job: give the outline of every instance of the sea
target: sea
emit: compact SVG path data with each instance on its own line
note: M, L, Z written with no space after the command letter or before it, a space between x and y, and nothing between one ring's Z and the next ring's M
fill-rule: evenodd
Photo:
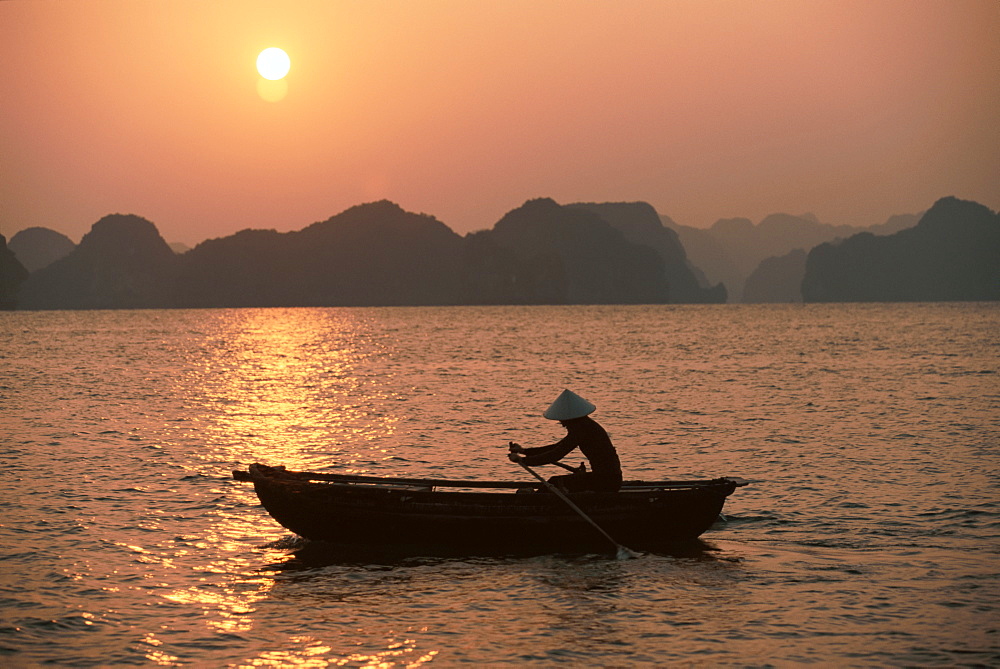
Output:
M1 312L0 337L0 667L327 667L797 667L1000 667L1000 303L936 304L549 306ZM625 559L615 553L475 556L357 555L297 538L268 517L248 484L233 480L231 471L255 462L316 471L433 478L532 480L505 457L509 440L529 447L555 442L564 431L540 414L565 387L592 401L619 452L627 479L691 479L737 476L750 481L729 498L721 518L698 542Z

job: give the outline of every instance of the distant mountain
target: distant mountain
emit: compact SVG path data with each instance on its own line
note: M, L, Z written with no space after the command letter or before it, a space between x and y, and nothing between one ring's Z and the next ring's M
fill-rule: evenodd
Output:
M869 232L876 235L887 235L894 234L900 231L914 227L926 212L918 214L903 214L891 216L885 223L871 226L867 228L855 229L854 234L862 232Z
M20 231L11 238L8 247L16 255L23 266L30 272L36 271L69 254L76 246L69 238L58 232L42 227L31 227Z
M491 229L461 237L433 217L410 213L387 201L361 205L297 232L281 233L269 230L247 230L226 238L207 241L180 257L175 305L181 306L334 306L371 305L632 303L665 302L670 298L663 262L654 250L628 241L625 235L593 212L538 198L508 213Z
M234 307L284 306L277 276L297 271L294 265L277 258L284 235L274 230L254 230L246 229L228 237L206 240L177 259L176 283L173 288L172 305L180 307Z
M13 310L17 304L16 296L19 286L27 279L29 272L10 249L4 236L0 234L0 310Z
M700 282L703 287L721 282L726 288L728 302L736 301L732 287L740 285L743 277L736 261L724 244L710 230L681 225L664 216L660 216L665 226L677 232L691 265L704 277Z
M150 221L130 214L103 217L68 255L30 274L17 291L18 307L29 309L496 304L596 304L717 302L725 300L725 286L706 286L681 242L686 235L704 248L747 262L738 245L763 249L769 237L808 243L818 223L809 218L772 216L756 227L744 218L721 221L710 231L676 233L645 203L596 203L565 205L543 198L529 201L504 216L493 228L461 237L432 216L407 212L388 200L360 205L298 231L246 230L227 237L209 240L182 254L175 254ZM765 301L794 301L804 272L801 251L764 262L749 278L746 299ZM896 233L892 238L923 240L939 218L964 220L972 215L952 211L957 201L942 201L913 229ZM838 285L827 276L843 264L837 251L822 250L811 263L816 300L826 299L823 287ZM990 246L986 235L975 232L976 251L956 250L969 264L995 262L992 256L977 260ZM959 225L947 239L933 241L941 252L968 236ZM7 248L5 266L14 267L6 282L7 290L21 279ZM856 235L841 245L848 250L860 244ZM906 255L914 244L891 252ZM962 267L954 276L969 274L970 267ZM945 289L928 295L953 295ZM886 224L906 224L904 217ZM941 278L938 286L952 285Z
M767 258L748 276L744 286L743 303L789 303L802 302L801 285L805 270L807 252L802 249L796 249L783 256Z
M20 309L73 309L138 308L168 306L175 256L151 222L138 216L114 214L107 216L96 222L74 250L66 256L31 274L21 287L18 296Z
M677 233L664 225L660 216L652 206L643 202L627 203L581 203L568 206L592 211L623 233L626 239L635 244L653 249L660 256L669 290L669 302L674 303L724 303L726 299L726 288L721 283L709 288L700 285L699 278L689 260Z
M180 272L175 301L178 306L364 306L457 304L462 301L464 290L461 273L462 238L432 216L407 212L391 202L383 201L356 206L338 215L295 232L279 233L272 230L245 230L230 237L206 241L180 257Z
M726 286L731 302L743 301L744 282L764 259L783 256L796 249L808 250L819 244L855 234L866 229L842 225L821 224L811 213L798 216L779 213L767 216L756 226L747 218L720 219L708 231L681 225L665 220L665 224L677 231L692 263L703 271L710 281L722 281ZM867 229L880 234L887 234L915 224L919 217L912 215L893 216L886 223Z
M490 230L469 234L466 261L471 300L479 303L574 304L660 303L669 301L669 287L661 258L653 249L630 242L625 235L595 213L585 208L560 205L550 199L542 198L529 201L507 214Z
M808 256L802 290L804 299L809 302L921 301L1000 300L1000 215L979 204L948 197L940 200L921 218L915 227L882 237L865 232L835 243L826 243L813 248Z

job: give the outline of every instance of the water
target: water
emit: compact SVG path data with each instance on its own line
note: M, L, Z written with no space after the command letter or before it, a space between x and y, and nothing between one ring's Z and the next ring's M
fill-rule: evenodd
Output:
M399 667L472 665L549 666L787 666L805 663L842 666L1000 666L998 465L1000 452L1000 304L423 308L0 313L0 666L300 666ZM507 440L530 446L555 441L562 430L538 415L565 386L589 398L618 446L627 477L702 478L733 474L753 481L728 501L725 521L706 534L704 549L618 560L612 555L550 555L531 558L347 558L299 542L262 512L249 486L230 480L229 470L257 461L304 469L445 478L528 478L505 458Z

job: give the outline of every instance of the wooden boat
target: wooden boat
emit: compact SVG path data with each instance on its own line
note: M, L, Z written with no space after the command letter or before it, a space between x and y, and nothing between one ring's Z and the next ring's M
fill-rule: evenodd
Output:
M252 482L261 504L276 521L292 532L310 540L424 554L489 554L600 551L610 548L606 537L567 503L537 482L472 481L382 477L293 471L254 463L245 471L233 471L234 479ZM606 533L625 546L644 551L699 537L718 519L729 494L747 482L733 477L696 481L625 482L618 493L590 492L570 494L569 498Z

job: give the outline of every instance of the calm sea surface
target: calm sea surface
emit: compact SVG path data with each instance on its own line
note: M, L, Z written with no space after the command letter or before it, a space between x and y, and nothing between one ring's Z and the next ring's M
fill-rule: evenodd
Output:
M435 308L41 312L0 313L0 666L205 666L400 667L472 665L563 666L911 666L1000 665L1000 304ZM518 479L528 476L505 459L507 440L535 446L557 440L563 431L539 414L565 386L595 402L630 478L745 477L753 482L728 499L725 521L705 534L703 550L616 560L613 555L553 555L530 558L347 559L298 541L261 510L249 485L231 481L229 471L256 461L298 468L391 475Z

